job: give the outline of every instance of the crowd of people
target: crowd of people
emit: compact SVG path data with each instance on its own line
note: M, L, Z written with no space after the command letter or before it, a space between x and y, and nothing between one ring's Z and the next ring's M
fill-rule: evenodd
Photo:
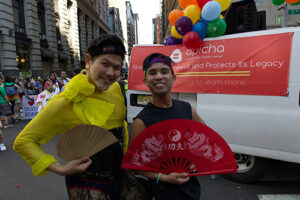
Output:
M35 98L31 95L38 95L43 92L49 93L51 97L55 94L58 94L64 90L66 85L70 80L65 71L61 71L59 77L55 72L51 72L46 78L36 77L29 76L25 78L22 76L16 77L12 77L7 75L3 76L0 76L0 113L1 119L0 124L0 128L11 128L16 121L22 119L22 103L23 97L27 98L29 101L34 102ZM3 142L3 134L0 129L0 151L5 151L6 148ZM73 74L77 74L81 71L75 70ZM1 123L4 122L4 125Z

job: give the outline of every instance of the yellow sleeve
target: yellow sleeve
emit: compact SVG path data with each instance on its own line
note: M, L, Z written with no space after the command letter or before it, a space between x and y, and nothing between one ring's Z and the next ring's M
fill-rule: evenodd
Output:
M126 121L124 119L124 129L123 144L123 153L125 154L128 148L129 138L128 129L128 125Z
M30 165L35 176L40 176L44 175L48 172L47 168L53 163L58 161L51 155L46 153L41 149L40 145L48 142L59 133L63 133L75 126L81 124L80 120L75 116L73 109L72 103L68 102L65 97L59 95L55 95L48 103L42 111L33 119L30 122L19 134L16 139L14 143L14 150L20 154L26 162Z

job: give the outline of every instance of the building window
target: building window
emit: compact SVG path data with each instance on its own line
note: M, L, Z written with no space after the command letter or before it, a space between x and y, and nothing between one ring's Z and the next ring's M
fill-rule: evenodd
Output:
M94 39L94 22L93 20L91 24L92 32L92 39Z
M39 0L37 5L38 11L38 20L40 39L46 39L46 30L45 17L45 13L44 2L43 0Z
M87 47L89 42L88 39L89 41L88 36L89 36L88 31L88 17L89 16L85 15L85 23L86 37L86 45Z
M67 1L67 9L70 9L73 3L72 1L68 0Z
M63 51L63 48L61 40L61 35L60 30L58 26L56 26L56 31L57 41L58 49L59 51Z
M24 9L24 5L23 0L13 0L13 7L14 23L15 31L17 32L21 32L25 33L25 24Z

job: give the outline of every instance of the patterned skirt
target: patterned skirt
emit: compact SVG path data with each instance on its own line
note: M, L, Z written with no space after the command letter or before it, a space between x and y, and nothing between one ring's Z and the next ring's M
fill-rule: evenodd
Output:
M121 175L121 165L123 154L122 148L120 142L111 145L96 154L91 157L92 163L88 168L86 172L65 177L67 189L68 189L69 199L74 200L116 200L120 199L120 187L122 178ZM122 141L122 128L115 128L117 129L108 130L112 133L117 137L119 141Z

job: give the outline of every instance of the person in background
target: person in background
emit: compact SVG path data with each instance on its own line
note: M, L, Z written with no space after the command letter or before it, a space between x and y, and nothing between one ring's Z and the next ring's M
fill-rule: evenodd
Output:
M176 79L176 77L172 68L173 62L170 57L164 55L159 53L153 53L144 59L143 65L144 75L145 75L144 80L145 85L150 89L152 96L151 100L135 118L131 126L130 135L130 142L145 129L150 126L161 121L171 119L187 119L196 121L205 124L205 123L199 116L193 107L187 102L172 99L171 89ZM154 172L138 171L136 172L148 178L148 182L150 186L151 199L160 200L170 199L175 200L200 200L200 185L196 177L188 177L188 173L177 173L173 172L169 174L163 174Z
M34 91L32 85L32 83L30 82L26 82L24 92L24 96L28 99L33 102L34 100L34 98L29 96L30 95L34 95Z
M56 89L56 90L53 89L52 84L50 80L49 80L45 82L44 86L45 90L44 91L37 95L36 100L36 104L39 112L45 107L48 102L55 94L59 94L59 90Z
M51 72L49 76L49 80L51 80L53 88L56 90L58 88L61 93L61 89L64 84L63 83L57 76L58 75L54 72Z
M11 104L6 93L6 91L2 85L2 77L0 80L0 111L1 121L2 119L4 120L4 124L3 128L7 128L12 127L14 126L8 124L8 118L12 113L10 108ZM1 124L2 126L2 123Z
M39 76L35 82L34 87L34 94L37 95L43 91L43 79L40 77Z
M63 87L62 85L61 91L64 91L65 89L65 87L70 80L67 76L66 72L65 71L61 71L61 78L60 79L63 83Z
M15 106L16 100L17 102L20 98L19 95L20 87L16 84L14 83L13 79L9 76L5 76L4 79L5 80L3 84L4 87L10 103L11 113L11 119L14 124L15 121L14 116Z
M4 127L2 127L2 123L0 120L0 151L5 151L6 149L6 147L3 142L3 134L1 129Z
M22 104L22 98L24 93L24 89L18 78L14 78L13 80L14 84L19 86L19 91L18 89L17 94L15 98L16 99L14 109L14 120L16 121L22 118L22 112L21 114Z

